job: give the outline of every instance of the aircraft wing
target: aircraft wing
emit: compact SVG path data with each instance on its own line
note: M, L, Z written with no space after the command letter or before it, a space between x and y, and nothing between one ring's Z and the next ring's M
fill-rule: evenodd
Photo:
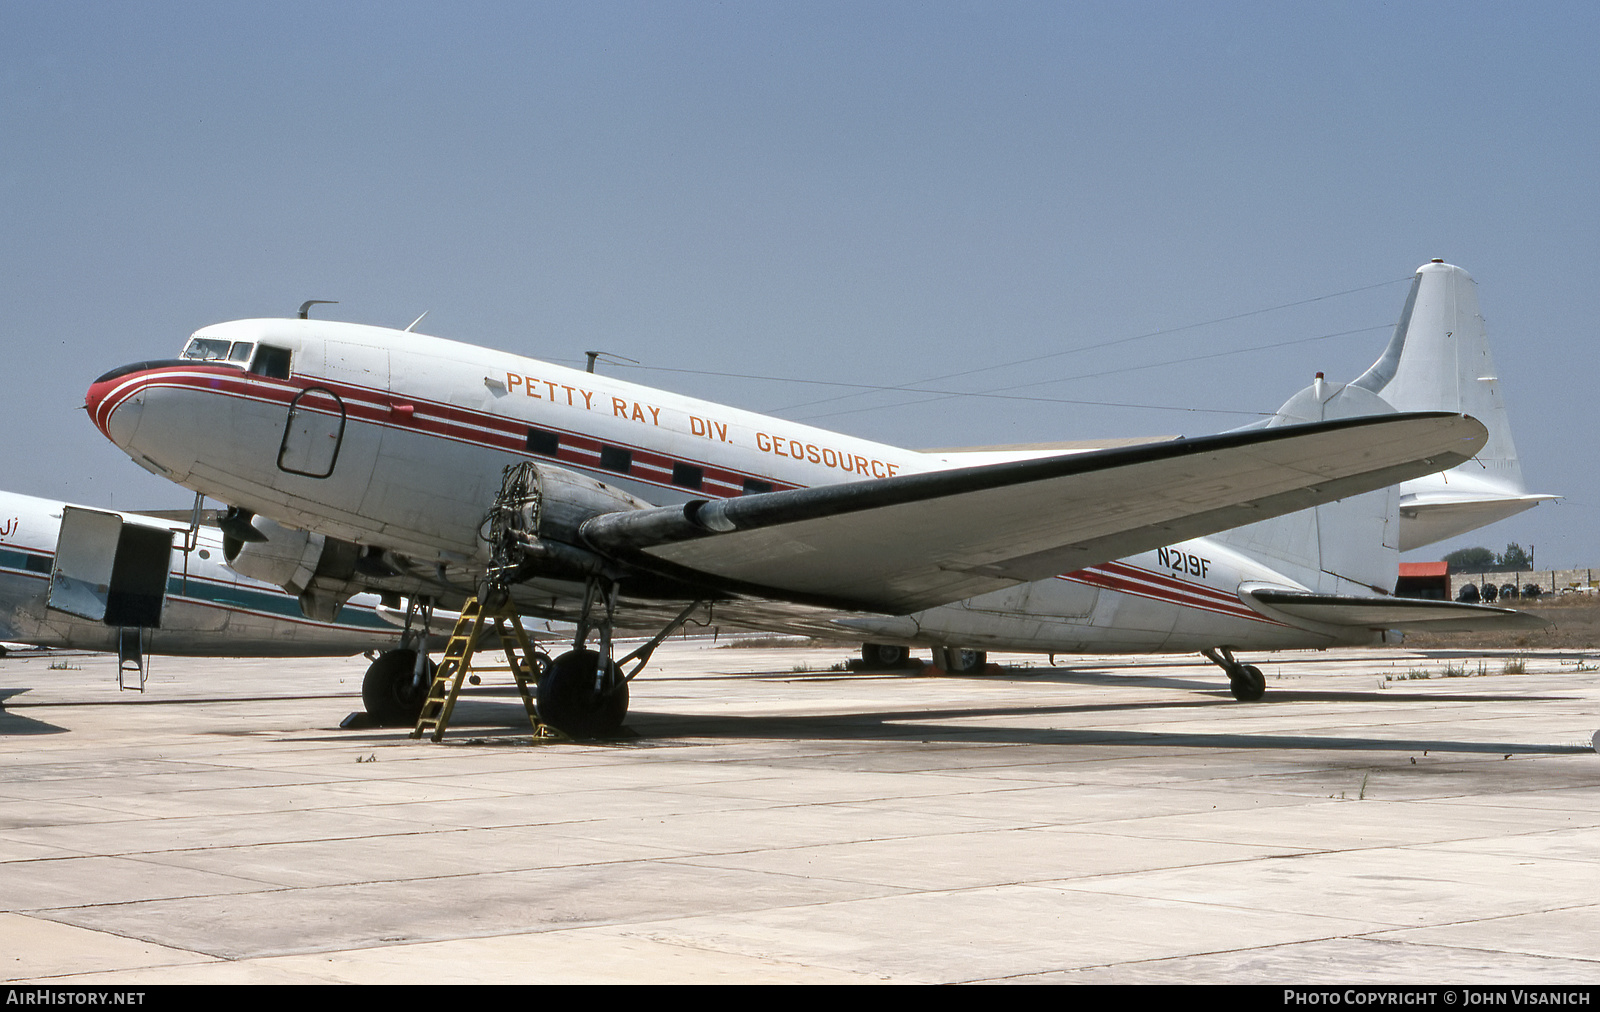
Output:
M1244 596L1261 605L1264 612L1332 625L1424 631L1452 632L1546 629L1552 623L1540 617L1511 609L1438 600L1386 597L1357 597L1259 589L1245 592Z
M592 549L616 561L719 590L828 606L904 614L1026 581L1037 580L1390 485L1469 460L1485 441L1485 427L1465 415L1429 412L1328 421L993 464L602 515L585 522L581 534Z

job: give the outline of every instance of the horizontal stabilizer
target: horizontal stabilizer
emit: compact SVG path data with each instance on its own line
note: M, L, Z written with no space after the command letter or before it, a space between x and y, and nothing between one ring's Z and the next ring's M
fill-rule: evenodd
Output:
M1524 612L1490 606L1411 598L1324 595L1266 589L1247 590L1241 595L1270 617L1285 617L1336 626L1439 632L1480 632L1542 629L1551 625L1549 621Z
M799 602L904 614L1023 582L1038 580L1385 486L1467 460L1483 446L1485 428L1474 419L1450 413L1428 412L1291 425L1109 450L1046 457L596 516L581 529L588 547L617 561L716 588Z
M1561 498L1555 495L1539 494L1494 493L1456 495L1448 492L1412 492L1404 489L1399 504L1401 521L1400 528L1399 551L1408 551L1463 534L1522 512L1542 502Z

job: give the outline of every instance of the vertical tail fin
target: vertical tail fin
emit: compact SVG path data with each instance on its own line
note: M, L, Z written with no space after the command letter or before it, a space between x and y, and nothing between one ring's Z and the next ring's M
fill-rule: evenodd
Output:
M1449 471L1402 484L1399 549L1408 550L1458 535L1518 513L1552 496L1527 494L1477 296L1475 282L1464 269L1436 260L1419 268L1389 346L1375 363L1350 385L1375 393L1398 410L1451 410L1472 416L1488 427L1489 441L1477 458Z

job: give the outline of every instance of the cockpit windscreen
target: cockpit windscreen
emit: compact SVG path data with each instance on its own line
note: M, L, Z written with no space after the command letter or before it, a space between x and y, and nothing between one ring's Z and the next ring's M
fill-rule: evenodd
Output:
M189 341L182 354L182 358L191 360L227 362L243 365L249 361L255 343L246 341L230 341L223 339L195 336Z

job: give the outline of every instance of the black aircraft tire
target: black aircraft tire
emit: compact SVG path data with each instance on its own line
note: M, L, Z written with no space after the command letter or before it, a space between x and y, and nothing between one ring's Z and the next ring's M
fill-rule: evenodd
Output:
M367 668L362 685L362 700L367 713L379 726L414 726L426 699L435 665L429 660L427 667L426 681L420 688L414 685L413 676L416 659L415 650L399 649L383 653Z
M1260 669L1253 665L1241 665L1238 677L1230 677L1230 688L1236 700L1243 702L1259 701L1265 694L1265 678Z
M575 650L562 654L553 660L539 681L536 698L539 719L572 737L599 737L611 734L620 729L627 712L629 699L627 682L622 681L613 662L608 680L611 690L596 693L594 683L599 654L590 650Z
M867 643L862 646L861 656L864 665L869 668L879 669L903 667L909 662L910 650L905 646Z

